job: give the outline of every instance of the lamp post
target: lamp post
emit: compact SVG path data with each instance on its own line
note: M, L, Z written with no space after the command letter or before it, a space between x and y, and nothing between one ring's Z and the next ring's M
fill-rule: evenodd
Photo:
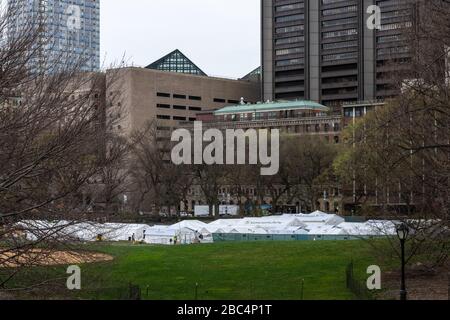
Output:
M407 294L405 280L405 243L409 233L409 229L406 223L402 223L396 227L396 231L401 245L401 283L400 300L404 301L407 300Z

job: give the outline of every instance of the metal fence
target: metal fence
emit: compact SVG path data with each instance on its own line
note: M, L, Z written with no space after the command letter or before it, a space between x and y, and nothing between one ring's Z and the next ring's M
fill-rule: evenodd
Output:
M357 299L362 300L371 300L374 298L373 297L367 287L366 283L357 279L354 274L354 263L350 262L347 267L346 270L346 284L348 289L355 295Z
M135 300L148 299L150 295L150 290L154 292L154 288L151 290L150 286L144 287L142 290L141 286L130 283L122 287L110 288L103 288L95 290L92 290L90 296L95 300L105 299L122 300ZM358 280L354 273L354 264L352 260L346 267L346 286L349 291L353 293L358 300L373 300L374 297L367 287L365 282ZM201 300L214 295L209 288L206 292L199 283L192 284L192 291L188 290L191 292L193 300ZM298 299L303 300L305 293L305 281L303 278L299 284ZM250 296L254 299L258 299L258 298L253 289L253 284L248 288Z

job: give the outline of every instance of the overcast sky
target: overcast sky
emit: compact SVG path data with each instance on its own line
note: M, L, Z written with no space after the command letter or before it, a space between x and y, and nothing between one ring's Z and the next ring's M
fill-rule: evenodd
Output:
M260 0L106 0L102 0L101 5L101 43L102 61L110 62L120 60L124 53L130 62L137 66L145 66L175 49L179 49L209 75L232 77L241 77L260 65Z

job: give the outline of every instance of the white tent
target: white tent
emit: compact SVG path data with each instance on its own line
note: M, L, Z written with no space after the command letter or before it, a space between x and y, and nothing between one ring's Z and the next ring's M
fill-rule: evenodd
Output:
M184 220L180 222L172 225L169 227L172 229L180 229L187 228L195 230L199 230L208 226L209 225L198 220Z
M173 228L173 226L154 226L147 229L146 232L144 241L147 243L152 244L171 245L175 244L175 239L177 242L177 244L188 244L197 243L201 241L200 233L195 230L185 227L181 227L179 224L177 228Z
M198 230L198 232L201 236L201 237L199 236L201 244L202 243L213 243L213 233L217 232L218 229L216 228L212 228L208 226L206 227L201 228L203 229Z
M168 245L173 244L175 236L176 236L176 230L172 229L171 229L167 226L155 226L148 228L146 231L144 242L148 243L149 244L153 244Z
M187 244L200 243L200 237L199 239L200 234L195 230L188 228L183 228L179 229L176 229L176 233L177 241L178 244Z
M226 226L232 226L239 225L245 221L245 219L219 219L207 224L210 226L217 226L221 227Z
M284 227L286 228L275 229L271 229L270 232L271 234L290 235L303 235L308 234L308 231L304 229L301 227Z

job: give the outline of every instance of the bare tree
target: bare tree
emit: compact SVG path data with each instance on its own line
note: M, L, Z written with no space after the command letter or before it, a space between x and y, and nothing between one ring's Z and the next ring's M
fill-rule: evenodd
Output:
M402 36L404 42L408 44L410 56L402 73L393 76L401 90L400 94L397 98L387 101L387 105L374 111L355 125L347 129L346 138L349 147L341 154L336 162L336 168L342 184L356 183L354 199L367 211L381 218L389 218L409 224L412 234L409 243L409 261L419 260L427 266L434 267L446 261L450 246L449 236L450 206L450 87L448 63L450 39L450 2L437 0L427 1L412 1L414 11L412 27L403 29ZM392 246L399 252L395 241Z
M137 139L132 151L133 166L131 172L133 179L135 199L134 198L135 210L144 212L149 207L154 215L159 215L163 208L167 208L169 214L174 209L178 214L181 202L186 204L188 193L192 183L192 175L190 167L184 165L178 166L172 163L170 157L170 152L172 144L167 131L159 131L157 122L149 122L143 132L139 133L141 137Z
M219 207L221 203L220 196L220 191L223 186L226 186L227 176L228 171L226 170L226 166L222 165L194 165L192 169L194 173L194 181L200 188L204 196L209 207L209 214L212 216L219 216Z
M82 71L86 61L84 56L66 52L57 57L46 54L52 43L52 36L45 32L43 20L22 21L20 27L12 25L17 8L13 6L0 13L0 147L0 262L0 288L6 286L12 278L34 259L39 261L53 250L62 246L69 246L76 240L63 232L67 227L93 218L93 214L88 212L89 203L83 199L90 184L100 176L105 168L116 167L122 151L114 146L117 136L111 130L120 119L105 116L116 107L106 104L106 90L115 81L112 73L108 79L104 73L87 73ZM24 228L24 221L57 220L62 224L41 230L39 225L30 223ZM5 269L1 267L13 264L15 269Z
M324 141L323 137L317 136L307 136L303 137L293 137L287 138L282 149L284 154L283 159L283 163L281 167L282 181L283 185L287 186L291 198L296 199L300 202L305 204L311 211L318 209L316 205L318 198L317 182L319 178L330 169L337 152L336 146L330 143Z

